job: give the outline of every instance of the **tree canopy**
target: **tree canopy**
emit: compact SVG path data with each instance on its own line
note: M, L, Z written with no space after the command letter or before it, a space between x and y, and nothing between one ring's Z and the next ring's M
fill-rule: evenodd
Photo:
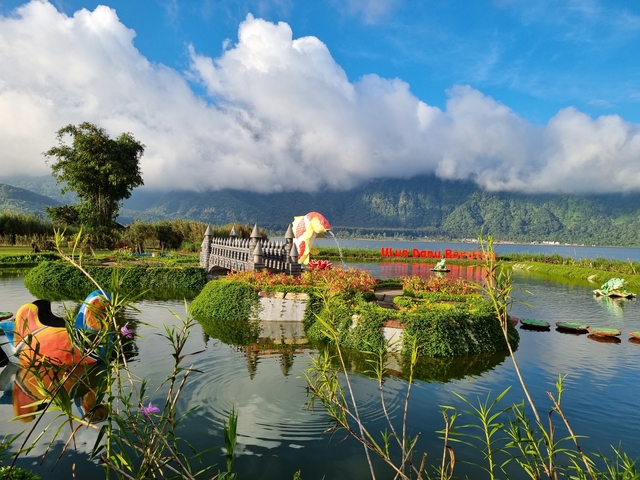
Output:
M115 139L110 138L105 130L91 123L85 122L77 126L69 124L57 132L58 145L45 152L48 164L50 159L56 159L51 165L52 173L58 184L62 184L62 194L72 190L77 194L80 204L77 209L81 222L102 244L115 225L115 221L121 205L121 201L130 197L132 189L144 184L139 165L145 146L136 140L131 133L123 133ZM71 137L71 144L67 143L67 137Z

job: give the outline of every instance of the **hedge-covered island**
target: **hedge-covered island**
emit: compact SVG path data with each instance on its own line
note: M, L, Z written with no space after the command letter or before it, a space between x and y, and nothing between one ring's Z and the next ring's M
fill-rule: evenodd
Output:
M117 282L119 293L126 295L141 295L149 299L193 298L200 292L206 283L206 274L201 267L180 267L137 265L125 265L123 266L85 266L86 271L106 290L114 290L113 285ZM44 261L29 271L24 278L24 284L35 297L53 301L58 300L82 300L97 287L77 268L63 261Z
M375 351L385 346L384 324L392 323L403 328L403 344L401 353L409 354L415 339L418 355L434 357L451 357L507 351L505 339L492 306L472 285L460 279L410 277L398 280L396 284L403 289L403 295L394 298L396 309L380 307L375 300L375 290L380 284L365 270L312 268L298 277L262 272L237 272L223 278L209 282L191 304L191 311L207 333L229 343L248 345L256 341L260 332L257 317L260 291L303 292L309 295L303 322L308 340L315 342L329 342L320 318L336 332L338 341L342 347L363 351ZM517 330L509 323L508 333L511 346L516 349L520 338Z

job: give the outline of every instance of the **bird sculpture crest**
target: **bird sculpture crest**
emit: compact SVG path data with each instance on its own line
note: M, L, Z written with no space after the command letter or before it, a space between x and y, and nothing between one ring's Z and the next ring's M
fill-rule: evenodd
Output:
M331 230L331 226L327 220L322 214L315 212L310 212L303 216L295 216L292 227L295 237L294 242L298 251L298 262L307 266L311 256L313 240L319 235Z

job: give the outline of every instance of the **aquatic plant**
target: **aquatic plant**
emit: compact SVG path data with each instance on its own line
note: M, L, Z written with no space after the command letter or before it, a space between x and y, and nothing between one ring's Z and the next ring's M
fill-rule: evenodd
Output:
M377 434L369 430L358 409L359 400L356 396L345 360L339 332L330 321L332 313L317 316L322 332L336 344L336 354L334 359L326 351L315 357L305 375L311 396L310 407L320 403L334 423L333 430L340 429L362 444L369 465L371 478L378 478L369 454L379 456L395 473L395 479L418 479L431 478L430 470L441 480L454 478L456 465L460 460L455 453L455 445L463 445L480 450L484 463L473 463L482 473L482 478L529 478L537 480L544 477L555 480L559 478L592 479L640 479L637 463L619 448L612 447L614 454L612 458L600 453L589 455L584 452L561 406L564 389L562 375L557 378L555 393L547 392L551 403L547 418L548 426L543 424L536 405L533 401L514 355L513 328L508 318L512 288L510 270L504 269L488 256L485 266L486 274L485 284L475 286L483 291L493 312L493 322L503 336L513 362L528 405L534 418L530 420L524 403L500 406L509 388L492 398L490 394L474 402L461 395L456 396L467 406L466 411L447 405L442 406L444 428L438 431L443 441L443 451L438 463L426 464L427 452L421 453L416 451L418 436L408 433L406 421L419 346L414 335L406 363L409 369L401 418L391 418L387 413L384 386L388 345L378 349L372 348L371 369L378 381L381 407L389 428ZM554 422L559 418L568 433L558 439ZM492 249L491 237L484 243L480 237L483 248ZM334 308L328 295L325 299L325 308ZM471 420L461 425L464 414ZM421 459L419 464L413 461L414 455Z
M58 365L43 361L29 366L30 381L41 395L41 399L29 406L28 415L35 417L32 427L20 436L5 438L0 452L10 463L4 478L13 478L16 459L33 449L43 436L41 424L47 411L57 411L57 418L63 421L58 426L52 421L43 430L52 430L52 437L44 455L48 455L51 448L60 437L63 441L62 454L73 446L77 435L84 427L98 431L90 457L104 467L106 478L136 479L164 477L194 479L215 466L201 463L203 456L211 450L197 452L178 434L181 421L194 410L180 413L177 406L185 385L196 371L187 361L199 352L185 352L189 334L195 323L185 302L186 315L184 320L174 313L178 324L164 327L163 335L170 347L170 356L173 360L172 370L155 392L149 393L146 380L136 378L129 369L127 352L131 351L131 343L135 341L136 323L120 323L119 312L125 308L135 308L133 304L137 297L122 295L116 290L110 293L110 301L105 301L104 317L108 327L89 336L80 331L68 333L82 335L81 343L87 347L77 365ZM86 412L79 415L72 410L73 399L65 387L75 378L87 385L91 394L91 401ZM80 367L84 358L96 354L100 355L104 373L97 381L89 383ZM237 414L232 410L225 431L227 442L235 443ZM78 258L59 252L63 258L88 277L89 281L105 292L82 266ZM234 449L227 450L227 470L218 477L234 478L232 471ZM63 438L65 425L71 426L67 438ZM8 456L9 447L16 450ZM118 331L122 335L111 335Z

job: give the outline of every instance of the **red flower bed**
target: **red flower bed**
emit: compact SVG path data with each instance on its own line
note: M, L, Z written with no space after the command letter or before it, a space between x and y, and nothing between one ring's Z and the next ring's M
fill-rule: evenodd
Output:
M279 286L298 286L302 289L313 287L327 288L331 293L352 293L359 292L364 293L372 291L376 283L376 279L366 270L350 268L346 270L339 268L328 268L325 264L323 268L318 267L312 268L297 277L279 273L270 273L266 270L258 272L253 271L245 272L231 272L226 278L230 281L236 281L247 284L257 290L272 289Z

